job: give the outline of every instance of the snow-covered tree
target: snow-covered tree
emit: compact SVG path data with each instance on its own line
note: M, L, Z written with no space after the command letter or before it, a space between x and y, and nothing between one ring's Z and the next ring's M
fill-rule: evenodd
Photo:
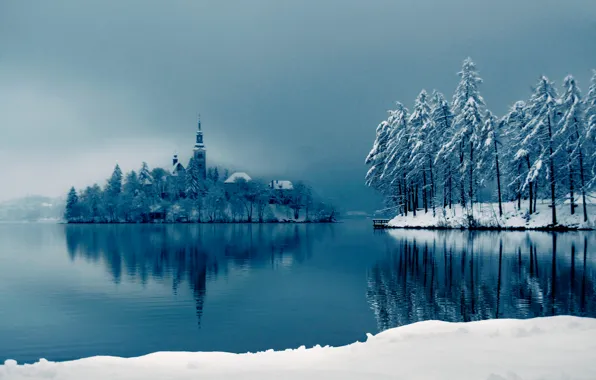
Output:
M76 191L72 186L67 196L66 204L65 208L64 219L68 222L72 222L77 221L80 216L79 198Z
M146 162L143 162L138 174L138 180L141 186L151 186L153 183L153 178Z
M120 197L122 190L122 183L123 175L121 170L118 164L114 168L113 172L106 185L104 193L104 198L105 206L107 213L107 219L110 221L114 221L118 219L118 210L120 202Z
M450 141L453 136L453 115L449 103L445 98L443 94L439 92L435 92L433 96L433 107L431 111L431 120L434 130L435 143L438 149L433 158L438 167L438 172L442 174L443 200L443 207L452 207L453 196L452 192L453 180L453 174L452 167L454 167L452 155L438 155L443 150L441 145L445 142Z
M378 191L387 197L389 191L387 181L382 177L387 157L388 144L391 127L388 121L384 120L377 127L375 140L372 148L365 160L365 164L371 167L370 168L365 177L365 184L370 187Z
M585 115L587 134L587 143L591 148L592 155L586 158L592 162L592 171L591 175L592 179L588 182L590 186L596 179L596 109L596 70L594 70L588 93L585 100Z
M505 152L506 160L510 164L507 170L508 176L512 179L510 185L513 189L518 203L518 209L521 209L521 201L524 188L528 188L529 198L529 204L528 211L531 215L533 211L534 191L534 182L532 178L526 187L525 182L532 164L530 154L533 149L531 140L525 141L524 137L527 132L526 128L529 120L526 111L527 107L526 103L522 101L517 101L503 119L505 130L505 136L507 140L507 148Z
M581 92L573 76L570 75L565 78L563 83L564 89L560 103L560 109L563 115L559 122L559 129L556 134L562 138L558 139L562 145L561 149L567 153L568 184L569 188L570 200L571 214L575 214L575 198L574 194L576 178L576 170L579 169L580 189L582 198L584 222L588 221L586 201L586 177L584 157L584 151L587 134L584 110L584 104L582 100Z
M479 142L479 134L483 124L482 112L484 111L485 103L483 98L480 94L478 88L482 81L477 72L475 63L468 57L463 63L462 70L458 73L460 79L453 98L452 107L454 117L454 131L452 139L441 149L445 151L456 152L459 154L459 166L461 199L462 205L466 205L465 188L465 180L467 176L468 184L468 196L472 205L473 201L474 191L476 185L474 177L475 163L474 151Z
M534 181L544 172L544 176L550 186L551 207L552 221L553 226L557 224L556 211L556 185L557 177L555 161L555 156L557 144L554 139L556 131L557 93L552 83L547 77L543 76L539 81L529 102L527 110L530 119L527 125L523 142L527 146L532 146L534 151L533 158L533 163L525 182L526 187L529 183ZM543 169L545 163L547 166L546 170Z
M406 177L409 171L410 157L410 131L408 122L409 116L409 110L397 101L395 110L391 111L388 123L391 125L387 148L388 154L383 166L382 171L381 180L388 184L389 189L397 189L397 197L391 197L391 205L399 207L406 216L409 209L416 213L412 202L410 202L410 198L409 184Z
M433 164L432 160L436 153L436 141L432 141L435 135L434 130L434 126L431 122L431 110L428 101L428 95L426 91L422 90L416 99L414 109L408 121L410 130L410 134L409 138L411 147L408 178L417 187L419 182L422 181L422 187L423 205L426 213L428 211L429 199L434 197L433 190L434 192ZM431 199L432 207L434 211L434 204ZM429 196L429 186L431 191Z
M200 197L204 194L204 185L202 180L200 171L198 163L194 158L191 158L189 165L186 171L186 191L187 197L192 199L196 199Z
M502 144L500 130L500 123L494 115L489 111L487 111L484 126L481 135L481 143L479 147L479 167L487 169L480 172L485 175L484 176L483 180L489 180L493 178L496 178L497 186L497 192L499 211L499 216L503 215L502 199L501 176L500 163L499 148ZM492 177L494 173L496 177Z

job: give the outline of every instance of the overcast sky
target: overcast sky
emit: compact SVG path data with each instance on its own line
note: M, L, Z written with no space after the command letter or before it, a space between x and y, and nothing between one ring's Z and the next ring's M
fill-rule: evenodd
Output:
M0 201L29 194L62 195L71 184L81 188L98 180L102 184L117 162L124 170L137 169L144 160L152 167L169 165L174 150L187 162L192 150L197 114L201 112L209 162L242 170L255 177L308 180L323 194L350 210L372 209L378 198L362 185L366 167L362 164L374 139L375 127L398 99L410 107L420 89L440 89L451 98L461 61L469 55L475 60L485 83L481 89L490 109L501 115L515 100L527 98L539 75L546 74L559 85L566 74L575 74L585 92L592 69L596 67L596 0L323 0L151 1L147 0L55 1L0 0Z

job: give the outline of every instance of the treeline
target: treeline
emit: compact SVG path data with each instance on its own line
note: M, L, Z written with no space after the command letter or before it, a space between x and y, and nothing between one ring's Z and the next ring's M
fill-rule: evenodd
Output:
M365 161L370 168L366 175L366 184L383 194L388 208L406 216L411 211L415 216L418 208L435 213L437 207L450 208L459 203L473 223L473 202L498 201L499 215L503 215L503 201L515 201L519 210L525 207L528 214L536 212L538 198L549 199L553 225L557 224L556 205L568 200L571 214L576 213L580 202L584 221L588 221L587 196L595 181L596 161L595 153L596 125L596 70L587 95L583 96L574 78L570 75L565 78L560 92L547 77L541 76L528 101L517 101L504 117L498 117L490 112L478 88L482 81L472 60L467 58L459 74L460 80L451 102L447 101L444 95L436 91L430 95L424 90L417 96L412 113L398 101L395 110L389 111L389 117L378 125L374 144Z
M272 189L263 182L258 180L246 181L241 179L231 184L224 183L227 173L221 178L217 168L209 168L206 179L202 179L192 158L188 168L173 175L162 168L150 169L145 162L138 172L134 170L124 175L118 164L103 188L97 183L78 192L73 186L68 193L64 215L64 219L70 223L101 223L202 222L270 222L283 221L332 222L336 220L337 212L332 205L315 197L311 188L303 183L298 183L288 190Z

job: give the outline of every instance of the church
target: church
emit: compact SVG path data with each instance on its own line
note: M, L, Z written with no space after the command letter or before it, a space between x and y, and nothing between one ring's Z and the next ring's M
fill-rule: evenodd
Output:
M197 164L201 178L206 180L206 174L207 170L206 163L206 151L203 139L203 133L202 131L200 118L199 116L198 122L198 126L196 134L195 144L193 150L193 158ZM176 177L180 172L186 170L180 161L179 161L177 153L173 156L171 174Z
M199 116L194 147L193 150L193 158L197 165L201 178L205 181L207 172L206 151L203 138L203 133L201 125L201 121ZM293 186L292 182L285 180L273 180L269 182L268 187L273 190L282 193L292 190ZM242 172L235 172L228 177L224 182L228 187L232 186L237 180L242 179L247 182L252 181L251 177L247 174ZM174 154L172 162L171 175L176 176L185 171L186 169L180 161L177 154Z

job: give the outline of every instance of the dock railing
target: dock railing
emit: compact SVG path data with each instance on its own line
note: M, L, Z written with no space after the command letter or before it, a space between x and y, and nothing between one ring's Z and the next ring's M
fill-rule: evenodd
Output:
M373 228L377 229L380 228L387 228L388 226L388 221L389 223L390 219L381 219L375 218L377 219L373 219Z

